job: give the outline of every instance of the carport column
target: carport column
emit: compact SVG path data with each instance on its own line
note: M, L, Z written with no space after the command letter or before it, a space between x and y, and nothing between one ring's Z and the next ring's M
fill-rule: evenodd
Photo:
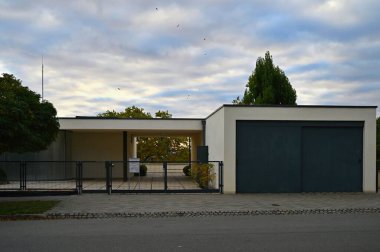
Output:
M127 131L124 131L123 134L123 179L124 181L128 181L128 166L129 152L130 146L129 142L130 134L129 135Z
M133 158L137 158L137 137L133 137Z
M202 133L198 133L200 134L193 135L191 138L191 160L193 161L197 161L197 147L201 145L202 145Z

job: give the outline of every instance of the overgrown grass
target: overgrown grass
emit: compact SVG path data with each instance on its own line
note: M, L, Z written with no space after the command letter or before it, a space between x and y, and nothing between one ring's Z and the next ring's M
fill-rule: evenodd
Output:
M0 215L5 215L26 214L41 214L51 209L59 203L60 201L55 200L51 200L49 201L6 201L0 202Z

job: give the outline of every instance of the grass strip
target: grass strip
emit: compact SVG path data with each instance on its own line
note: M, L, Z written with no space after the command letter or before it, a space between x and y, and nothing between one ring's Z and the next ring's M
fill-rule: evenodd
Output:
M39 200L35 201L6 201L0 202L0 215L5 215L26 214L41 214L51 209L59 203L60 201L56 200L42 201Z

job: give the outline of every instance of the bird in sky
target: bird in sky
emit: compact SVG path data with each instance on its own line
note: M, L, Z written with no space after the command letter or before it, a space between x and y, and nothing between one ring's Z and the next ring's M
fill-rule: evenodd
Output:
M120 88L116 88L119 90L120 90Z
M156 7L157 12L158 10L158 8Z

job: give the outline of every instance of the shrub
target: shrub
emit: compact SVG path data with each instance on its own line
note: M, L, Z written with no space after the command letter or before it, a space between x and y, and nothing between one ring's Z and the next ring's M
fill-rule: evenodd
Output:
M6 184L8 183L7 176L4 170L0 169L0 184Z
M143 164L141 164L140 167L140 173L134 173L134 176L146 176L147 174L147 166Z
M215 179L214 166L213 164L194 164L191 168L191 177L197 182L200 187L204 189L208 189L214 180Z
M186 165L183 169L183 174L184 172L185 176L190 176L191 174L191 166L190 165Z

